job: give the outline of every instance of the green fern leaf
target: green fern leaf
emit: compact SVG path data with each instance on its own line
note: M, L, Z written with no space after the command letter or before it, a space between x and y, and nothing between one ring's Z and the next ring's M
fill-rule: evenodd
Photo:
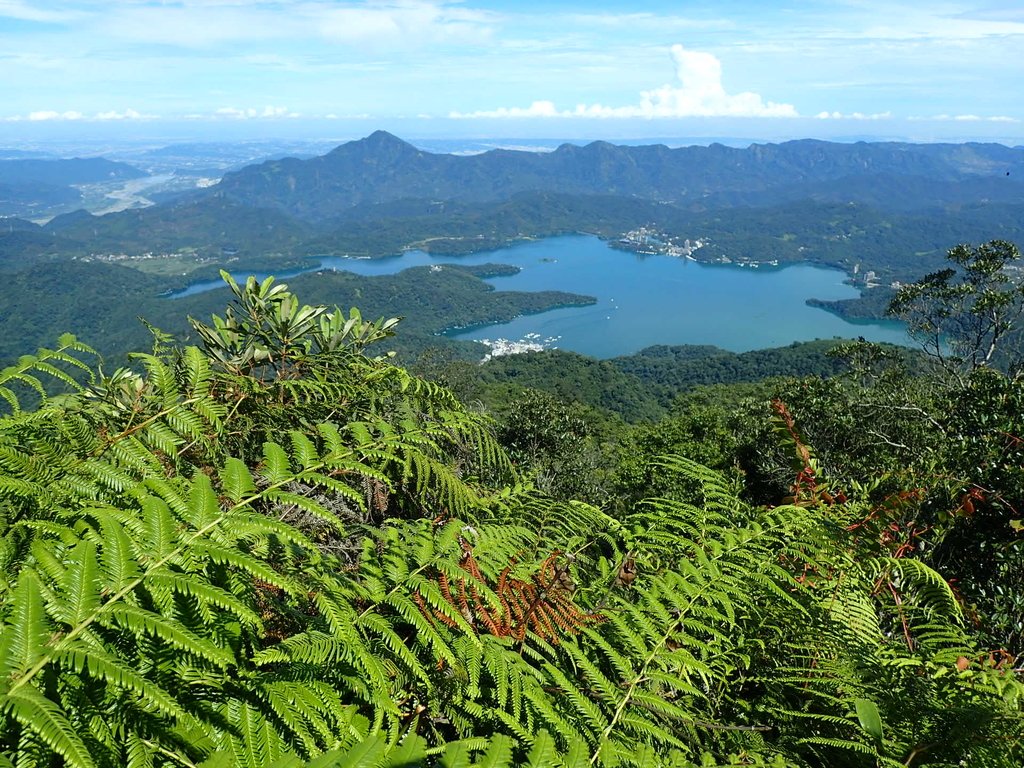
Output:
M263 445L263 463L261 471L261 475L266 482L271 485L279 485L288 481L293 475L287 453L279 444L267 441Z
M378 768L387 750L387 742L380 736L371 736L343 753L335 765L342 765L348 768Z
M28 669L40 659L51 634L43 602L42 587L39 577L32 568L24 568L19 575L16 587L10 599L12 607L0 641L0 661L4 673L3 678L7 680Z
M73 670L90 678L114 685L122 689L137 694L144 707L154 709L175 719L186 720L190 717L169 693L144 677L115 658L94 648L82 649L58 650L53 657L53 663L60 667Z
M227 612L249 627L255 629L262 627L262 622L258 614L229 592L215 585L200 579L165 570L147 574L146 584L191 597L205 606L213 606Z
M100 607L99 564L95 542L83 540L72 549L68 559L68 566L65 576L67 587L67 598L66 602L70 609L64 620L71 626L76 626L84 621Z
M290 431L290 437L293 452L300 466L304 469L309 469L321 463L320 457L315 445L305 434L296 430Z
M529 768L548 768L559 764L558 754L555 742L548 732L541 730L533 740L533 744L527 757Z
M244 462L234 457L228 457L221 473L221 479L225 494L234 502L240 502L246 497L255 493L255 485L252 476Z
M66 761L71 768L95 768L97 764L93 761L90 751L73 726L57 706L30 687L24 687L4 693L0 708L11 715L26 729L35 734Z
M222 512L215 492L210 477L197 469L192 478L189 499L182 517L196 530L204 530L223 516Z
M180 623L135 606L107 603L100 615L101 621L105 624L111 623L115 626L126 629L138 634L144 634L164 642L170 646L205 660L218 667L225 668L231 665L234 659L230 652L187 629Z
M513 755L513 742L511 738L502 734L495 734L491 739L491 743L487 750L474 764L475 768L508 768L512 765Z
M400 743L388 755L388 764L397 768L413 768L424 764L427 757L427 743L423 738L411 732L405 736Z
M285 754L286 746L281 737L264 715L251 705L232 701L226 709L226 714L235 734L230 739L233 753L236 761L236 768L262 768L265 764L281 758Z
M146 540L146 555L154 560L160 560L167 556L177 547L177 525L166 502L159 498L150 496L143 503L143 511Z
M101 527L103 546L99 557L105 584L110 591L117 592L139 577L141 572L138 565L132 540L121 523L114 519L109 510L94 509L87 512L97 515Z
M470 768L471 751L468 745L464 742L453 742L446 745L437 764L438 768Z

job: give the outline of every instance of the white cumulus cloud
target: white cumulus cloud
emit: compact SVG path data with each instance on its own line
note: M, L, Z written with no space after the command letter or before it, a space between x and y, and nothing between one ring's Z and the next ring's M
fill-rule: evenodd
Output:
M723 87L721 62L711 53L687 50L681 44L672 45L671 52L680 86L666 85L654 90L641 93L640 116L662 117L705 116L779 117L796 117L797 113L793 105L764 101L761 96L753 92L727 93Z
M600 104L580 104L571 110L559 110L552 101L544 100L535 101L528 107L505 107L468 113L452 112L449 116L456 118L582 117L593 118L650 118L719 117L798 117L794 105L767 101L755 92L728 93L723 85L721 61L711 53L689 50L678 44L671 47L671 55L676 68L677 82L641 92L638 104L614 107Z
M143 120L156 118L154 115L143 114L130 108L120 112L115 110L100 112L94 115L93 119L101 121Z
M571 116L571 112L558 110L553 102L546 100L535 101L528 107L501 107L494 110L488 110L465 113L454 112L450 113L450 117L457 118L473 118L482 117L505 118L525 118Z
M843 113L836 111L822 111L814 116L818 119L872 120L884 120L892 118L892 112L886 112L865 114L861 112Z
M974 114L959 114L955 115L945 114L939 114L931 116L912 116L907 119L912 122L937 121L972 122L1015 123L1022 122L1018 119L1013 117L1003 115L989 116L981 116Z
M252 119L283 118L295 118L301 116L299 113L290 111L286 107L272 106L268 105L260 109L250 107L242 109L234 107L223 107L216 110L213 114L215 118L222 118L244 120Z
M83 119L84 115L80 112L76 111L70 111L60 112L49 110L31 111L27 116L27 120L34 122L43 121L65 120L70 121Z

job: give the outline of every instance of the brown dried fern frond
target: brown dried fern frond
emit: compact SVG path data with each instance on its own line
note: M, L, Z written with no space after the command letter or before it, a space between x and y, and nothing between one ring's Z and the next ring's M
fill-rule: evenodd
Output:
M570 575L568 562L560 562L562 553L556 550L541 563L537 571L526 579L513 578L514 560L501 571L495 590L500 608L488 605L483 598L479 587L487 584L469 544L463 540L463 555L458 566L468 575L453 581L446 573L439 573L436 578L442 597L463 616L476 631L500 637L509 637L521 643L529 630L547 642L558 644L561 637L576 635L586 626L603 621L604 615L582 611L573 600L575 586ZM442 611L430 609L419 592L412 595L417 605L426 617L451 627L457 623Z

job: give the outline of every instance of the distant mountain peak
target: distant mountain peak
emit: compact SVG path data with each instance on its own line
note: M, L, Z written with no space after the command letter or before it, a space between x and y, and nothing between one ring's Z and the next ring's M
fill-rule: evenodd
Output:
M405 141L394 135L384 130L379 129L363 139L361 140L367 143L391 143L395 144L408 145Z
M348 142L337 147L331 154L352 152L353 150L376 154L381 153L395 153L406 154L412 152L419 153L419 150L407 142L384 130L378 130L364 138Z

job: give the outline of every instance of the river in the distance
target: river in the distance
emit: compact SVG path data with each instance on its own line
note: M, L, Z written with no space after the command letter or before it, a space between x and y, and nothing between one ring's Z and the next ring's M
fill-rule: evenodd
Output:
M639 255L614 249L594 236L565 236L516 244L507 248L460 257L436 256L413 250L400 256L378 259L323 258L313 269L341 269L364 275L389 275L409 267L449 263L473 265L488 263L510 264L521 268L519 274L488 279L498 290L523 291L560 290L597 297L597 305L563 308L521 317L506 323L447 333L452 338L472 340L504 338L517 341L532 333L555 341L551 345L601 358L628 354L654 344L708 344L735 351L783 346L792 342L840 337L905 344L909 341L900 322L853 323L805 303L808 298L831 300L856 297L859 292L844 282L843 272L809 265L752 268L729 265L707 265L677 257ZM220 281L193 285L177 297L224 285ZM296 273L280 273L283 279Z

